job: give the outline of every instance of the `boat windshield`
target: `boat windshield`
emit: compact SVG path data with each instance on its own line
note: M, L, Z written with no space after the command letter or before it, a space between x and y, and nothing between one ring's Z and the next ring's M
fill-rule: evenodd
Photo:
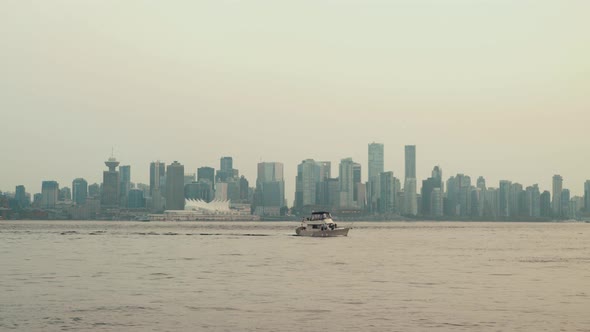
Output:
M324 213L313 213L311 217L311 220L322 220L326 219L331 218L331 217L330 213L326 212Z

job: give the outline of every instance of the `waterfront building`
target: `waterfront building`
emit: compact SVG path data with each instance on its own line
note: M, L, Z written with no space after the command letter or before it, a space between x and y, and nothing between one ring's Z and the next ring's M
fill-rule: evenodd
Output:
M101 189L99 184L98 183L94 183L94 184L88 186L88 198L94 198L99 199L101 195Z
M483 196L484 196L483 209L483 217L488 218L495 220L499 215L499 190L495 188L489 188L485 189Z
M228 183L226 182L219 182L216 184L215 195L215 199L213 200L220 201L228 201Z
M384 172L384 144L374 142L368 145L368 173L367 190L368 210L371 212L379 212L378 203L380 192L379 183L380 185L380 174Z
M392 214L397 211L395 211L395 183L394 176L393 172L389 171L390 172L382 172L380 175L379 188L380 190L378 204L378 210L380 214Z
M166 166L164 162L159 161L155 161L150 163L150 182L149 186L150 190L150 195L154 198L154 192L157 191L157 194L161 196L164 191L164 188L166 180Z
M203 181L198 181L190 183L185 185L184 190L186 200L187 199L197 200L201 200L205 202L211 202L215 198L214 193L212 189L212 185L209 181L201 180Z
M431 207L430 212L431 216L438 218L442 217L444 216L443 203L443 189L440 187L434 187L432 191L430 201Z
M212 189L214 189L215 179L215 169L211 167L201 167L197 169L197 181L200 182L206 181L212 184Z
M110 208L114 208L119 206L120 202L120 175L116 168L118 167L119 163L114 157L110 157L104 164L108 167L108 171L103 171L103 181L101 193L101 203L102 207Z
M61 189L60 187L58 200L61 201L71 201L72 197L71 190L69 187L64 187L62 188Z
M517 183L512 183L510 190L511 190L510 195L510 216L514 217L523 215L523 210L525 193L521 184Z
M552 183L552 199L553 197L552 206L552 212L554 217L560 217L562 214L562 200L563 178L559 175L554 175Z
M18 207L19 208L25 208L29 206L30 204L30 200L28 196L27 195L26 190L24 185L17 185L15 189L15 200Z
M220 158L220 168L217 172L216 178L216 182L227 182L231 179L237 179L239 174L238 171L233 168L233 158L228 156Z
M458 174L455 176L450 177L447 181L447 196L446 205L446 214L450 216L471 216L471 178L463 174Z
M341 160L339 167L340 193L340 208L347 209L353 209L358 207L354 199L354 164L352 158L345 158Z
M146 206L145 202L144 191L140 189L130 189L128 195L128 208L131 209L144 209Z
M166 204L165 198L166 190L166 167L165 163L158 160L150 163L150 181L149 192L150 190L149 207L152 212L160 213L164 211Z
M499 217L503 218L507 218L511 216L510 212L511 212L510 205L511 207L511 197L512 181L502 180L499 187Z
M569 189L562 189L561 194L561 203L560 209L561 207L561 213L560 217L566 219L573 218L574 216L570 214L570 193Z
M59 184L55 181L42 181L42 190L41 195L40 208L47 209L54 209L58 201L59 193Z
M77 205L81 205L85 204L88 196L88 184L86 180L82 178L77 178L73 180L72 185L72 198L73 202Z
M537 218L541 217L541 194L539 188L537 184L526 188L526 193L525 204L526 216L534 218Z
M477 180L477 188L482 189L480 190L485 191L486 189L486 181L484 177L482 176L480 176Z
M406 145L405 148L405 179L412 178L412 179L416 179L416 146L414 145Z
M404 186L404 206L405 204L404 213L406 215L415 216L418 212L418 199L416 190L417 190L416 178L406 178Z
M312 159L305 159L297 167L295 202L294 206L298 212L302 213L304 207L314 206L317 202L317 189L318 185L321 181L321 164Z
M546 218L551 218L552 214L551 194L549 191L545 191L541 194L540 199L540 203L541 217Z
M119 166L120 182L120 207L128 207L128 193L131 189L131 171L129 165Z
M166 210L183 210L185 202L184 193L184 166L175 160L173 163L167 166L166 173Z
M276 216L281 214L281 208L285 206L284 177L284 167L283 163L277 162L258 162L255 197L255 214L263 216L264 215L272 215Z
M421 194L422 202L421 214L425 216L434 216L433 209L432 194L435 188L440 188L442 192L442 170L439 166L435 166L432 172L432 176L426 180L422 182Z

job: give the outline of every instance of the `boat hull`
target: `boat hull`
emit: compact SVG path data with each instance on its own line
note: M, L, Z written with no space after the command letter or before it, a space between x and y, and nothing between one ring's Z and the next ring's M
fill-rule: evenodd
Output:
M302 227L298 227L296 230L296 234L299 236L318 237L330 237L347 236L348 232L351 228L338 228L333 230L327 229L329 230L307 229L303 229Z

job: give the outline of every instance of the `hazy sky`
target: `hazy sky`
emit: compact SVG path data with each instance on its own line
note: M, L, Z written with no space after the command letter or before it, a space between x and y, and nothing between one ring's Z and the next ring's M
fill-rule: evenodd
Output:
M406 0L195 1L45 0L34 1L4 0L0 2L0 118L2 136L0 190L13 191L15 185L24 184L31 193L40 192L42 180L53 179L68 187L76 176L99 183L112 147L122 164L131 164L133 182L148 182L149 162L158 159L168 162L179 160L190 173L200 166L219 166L219 156L234 156L234 164L254 185L257 161L284 162L288 196L291 205L297 163L306 158L333 161L333 176L337 176L338 160L349 156L363 165L363 181L367 171L367 144L373 141L385 143L385 168L403 178L404 144L417 144L418 180L428 177L433 166L440 163L445 178L457 173L486 177L492 187L502 178L550 190L552 174L560 173L573 194L582 194L583 181L590 178L590 0L522 0Z

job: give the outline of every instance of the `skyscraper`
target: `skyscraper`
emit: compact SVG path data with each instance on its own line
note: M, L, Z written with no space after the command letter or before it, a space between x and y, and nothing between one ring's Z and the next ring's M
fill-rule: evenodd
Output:
M119 206L120 202L120 175L116 168L118 167L119 163L114 157L110 157L105 163L109 170L103 172L103 180L101 196L101 204L103 207L112 208Z
M369 211L375 213L379 212L378 204L380 192L380 175L384 170L384 144L374 142L368 145L368 170L367 193L367 203Z
M55 208L59 195L59 184L55 181L42 181L42 194L40 207L46 209L50 209Z
M321 180L322 167L320 162L317 162L312 159L306 159L299 164L297 168L295 200L295 207L299 213L303 213L303 208L316 205L317 203L317 190L318 184Z
M422 209L421 214L427 216L434 216L433 206L433 193L435 188L440 188L442 192L442 171L439 166L435 166L432 172L432 177L428 178L429 179L423 181L422 186L421 192L422 202ZM437 205L437 209L439 204L442 206L442 202L435 202ZM437 198L442 197L440 194Z
M404 195L404 213L408 215L417 215L417 191L416 168L416 145L405 145L405 172Z
M214 168L210 167L201 167L197 169L197 181L199 182L203 181L207 181L213 185L215 181L215 172Z
M233 158L231 157L224 157L220 158L220 168L217 172L216 181L219 182L227 182L231 180L232 179L237 179L238 175L236 171L234 170L233 165Z
M561 192L561 204L560 209L561 207L561 212L559 217L564 218L572 218L574 217L571 212L570 209L570 193L569 189L563 189Z
M369 179L380 177L380 173L384 172L384 145L380 143L374 143L374 142L368 145L368 175Z
M551 193L549 191L545 191L541 194L540 199L540 205L541 217L546 218L550 218L552 215L551 197Z
M164 162L159 161L155 161L150 163L150 196L151 196L150 203L150 207L152 211L157 212L162 212L165 207L165 200L166 170L166 166Z
M18 207L21 208L25 208L29 206L30 204L29 200L26 193L25 186L23 185L17 185L15 189L15 199Z
M341 160L339 167L340 199L340 207L342 208L349 209L357 207L354 200L354 163L352 158L346 158Z
M255 199L255 213L258 215L264 215L277 216L281 214L281 209L285 204L284 181L283 175L284 169L284 165L279 162L263 162L258 164L258 168L256 184Z
M406 145L405 148L405 177L406 179L411 178L416 179L416 146L414 145Z
M184 192L184 166L175 160L173 163L167 166L166 174L166 210L184 210L185 203Z
M380 183L379 188L380 188L378 209L379 207L379 213L384 214L391 214L395 212L395 182L393 172L389 171L390 172L382 172L380 175Z
M120 203L121 207L127 207L128 205L127 200L128 202L128 193L130 189L131 191L131 173L129 164L124 166L120 166L119 168L120 178Z
M88 193L88 185L87 181L82 178L76 178L72 183L72 199L75 204L80 205L85 204L87 199Z
M499 217L507 218L510 217L511 194L512 182L505 180L501 180L499 188Z
M554 217L560 217L562 213L562 200L563 178L559 175L554 175L552 183L552 212Z
M150 194L153 198L154 194L154 190L158 190L159 194L163 191L165 183L166 173L166 166L164 162L156 161L150 163Z

